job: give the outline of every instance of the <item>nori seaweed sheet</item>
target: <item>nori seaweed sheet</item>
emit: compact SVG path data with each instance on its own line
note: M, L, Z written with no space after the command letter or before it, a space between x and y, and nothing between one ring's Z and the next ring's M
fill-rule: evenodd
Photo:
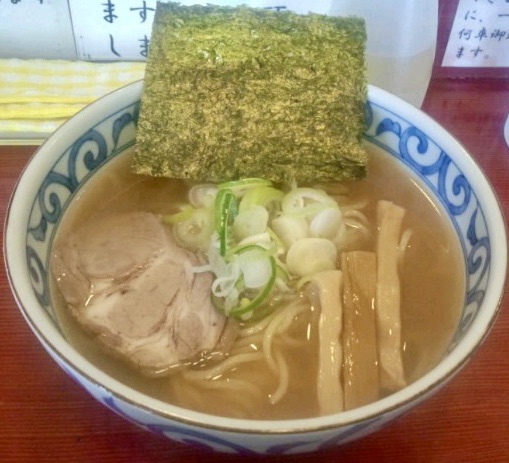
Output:
M316 14L300 15L287 11L276 11L246 7L184 6L174 3L157 3L143 90L133 166L134 171L141 174L217 182L249 177L261 177L278 182L293 180L304 182L359 179L366 174L367 155L362 145L366 91L366 79L364 55L366 36L364 20L353 17L332 17Z

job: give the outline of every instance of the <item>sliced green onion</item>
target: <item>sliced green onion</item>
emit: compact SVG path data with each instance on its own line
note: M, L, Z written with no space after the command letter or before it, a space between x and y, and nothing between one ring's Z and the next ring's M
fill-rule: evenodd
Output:
M285 283L289 282L291 278L291 276L287 268L286 269L286 265L279 261L277 261L277 274L278 278L282 279Z
M312 237L318 237L330 239L332 240L338 233L342 224L342 215L340 209L336 207L337 208L327 208L317 213L310 222L309 227L309 232Z
M192 214L184 220L176 222L173 226L173 233L177 241L185 247L197 250L204 250L209 246L210 240L214 230L213 223L210 210L205 208L200 208L198 209L193 209Z
M270 260L271 270L271 274L269 279L267 283L258 293L254 298L245 297L240 300L238 307L234 308L230 311L230 314L236 317L240 317L259 308L269 297L273 290L275 285L277 273L277 268L275 260L271 255Z
M217 193L217 187L212 184L199 184L191 187L188 193L188 198L190 203L195 207L208 207L212 205L214 201L215 197Z
M239 213L235 218L233 225L233 230L235 238L240 241L248 237L262 233L265 231L269 218L269 214L265 208L257 205L250 208L250 210L242 212L239 207Z
M266 302L272 292L276 283L276 278L277 274L276 263L275 259L271 255L270 260L272 272L269 280L263 289L252 299L248 298L244 298L239 305L239 307L232 309L230 313L236 317L238 317L253 311L260 307L264 302Z
M336 247L331 241L324 238L311 238L305 238L294 243L288 251L286 258L287 269L293 274L301 277L325 270L331 270L336 268L337 256L337 251Z
M272 274L271 256L264 247L253 245L244 248L235 254L234 260L239 266L242 272L246 288L251 289L257 289L265 286L270 279Z
M246 289L243 278L241 284L236 285L237 289L240 285L244 288L238 296L238 302L236 306L230 308L226 307L227 303L227 299L212 295L212 300L215 307L226 314L239 318L244 318L247 314L251 313L260 307L263 303L267 301L275 286L277 274L277 266L275 258L273 256L269 256L270 274L268 281L262 288L256 289Z
M238 180L225 182L218 185L218 189L229 189L236 193L240 193L246 190L257 187L262 186L271 186L272 182L268 180L259 178L246 178Z
M226 260L231 260L235 258L235 255L239 255L245 252L248 252L254 249L261 253L266 253L263 255L269 256L274 254L274 250L270 243L264 243L259 242L257 243L247 243L238 245L229 249L228 250L225 256L224 256Z
M309 237L309 225L307 221L304 217L299 217L282 214L272 219L271 226L286 251L295 242L301 239Z
M224 256L226 252L230 238L230 228L233 224L234 219L238 212L237 205L237 199L231 190L227 189L222 189L218 191L215 200L215 228L219 236L220 248L220 254Z
M295 292L296 285L302 284L315 272L336 267L338 251L334 242L345 227L339 207L335 200L319 189L295 187L287 194L273 186L269 180L258 178L248 178L224 183L216 186L204 184L193 187L189 195L190 205L184 206L179 212L162 217L164 222L172 225L176 239L186 247L201 250L207 249L208 265L193 268L197 272L211 271L215 276L211 289L212 300L217 309L230 316L243 320L265 316L282 299Z
M267 209L271 203L277 203L278 208L285 195L282 191L270 186L263 185L249 190L243 196L239 206L239 212L245 212L249 210L254 206L262 206Z
M282 201L282 209L284 214L296 217L310 217L323 210L329 208L338 208L337 203L323 191L310 188L296 188L286 194Z
M171 225L181 222L190 218L193 214L195 210L192 206L188 205L184 205L180 211L175 213L162 216L162 219L164 223Z
M271 254L277 252L277 245L269 232L267 228L264 232L254 235L248 237L242 240L238 243L237 247L242 247L246 245L258 245L263 247L269 250L271 250Z

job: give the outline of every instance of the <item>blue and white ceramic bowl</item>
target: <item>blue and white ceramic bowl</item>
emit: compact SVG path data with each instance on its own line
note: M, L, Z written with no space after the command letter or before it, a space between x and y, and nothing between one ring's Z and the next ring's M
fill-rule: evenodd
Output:
M448 381L468 360L487 334L495 319L504 287L507 254L505 224L496 198L487 180L472 158L456 140L426 115L403 101L379 89L370 86L365 140L388 152L421 178L443 205L454 225L462 245L467 273L467 290L463 313L452 344L440 364L419 380L393 395L361 408L325 417L280 421L255 421L217 417L191 411L160 402L135 391L96 368L70 345L60 331L52 309L48 283L48 254L60 217L78 189L113 156L120 155L134 144L142 82L137 82L108 95L85 109L55 132L31 159L17 185L10 204L5 229L5 254L8 276L20 310L42 345L60 366L98 400L117 413L146 429L181 442L193 443L230 453L282 454L313 451L328 446L338 445L371 433L420 402Z

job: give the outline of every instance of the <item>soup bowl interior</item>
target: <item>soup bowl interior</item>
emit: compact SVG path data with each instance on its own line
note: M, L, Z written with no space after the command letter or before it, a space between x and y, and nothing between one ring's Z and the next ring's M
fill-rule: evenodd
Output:
M112 93L86 108L56 131L33 156L20 178L10 202L5 227L5 258L8 277L19 308L33 332L50 355L69 375L82 385L99 401L120 415L146 429L182 442L195 443L225 452L275 454L307 452L353 440L374 431L423 400L454 376L468 360L487 334L496 316L504 286L507 254L505 224L496 198L488 182L472 158L452 136L422 112L378 88L370 87L366 115L365 143L374 145L396 159L421 180L428 192L446 212L460 241L466 270L465 303L452 341L440 363L421 378L399 391L367 406L328 416L290 420L251 420L217 417L177 407L147 396L121 383L96 367L69 344L59 325L52 303L49 280L49 251L62 215L78 191L110 160L129 151L134 145L143 82L137 82Z

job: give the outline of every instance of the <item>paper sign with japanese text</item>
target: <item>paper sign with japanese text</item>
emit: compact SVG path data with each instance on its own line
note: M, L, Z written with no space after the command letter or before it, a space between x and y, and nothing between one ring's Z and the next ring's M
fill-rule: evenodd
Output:
M481 67L509 67L509 0L459 0L456 13L441 66L478 68Z

